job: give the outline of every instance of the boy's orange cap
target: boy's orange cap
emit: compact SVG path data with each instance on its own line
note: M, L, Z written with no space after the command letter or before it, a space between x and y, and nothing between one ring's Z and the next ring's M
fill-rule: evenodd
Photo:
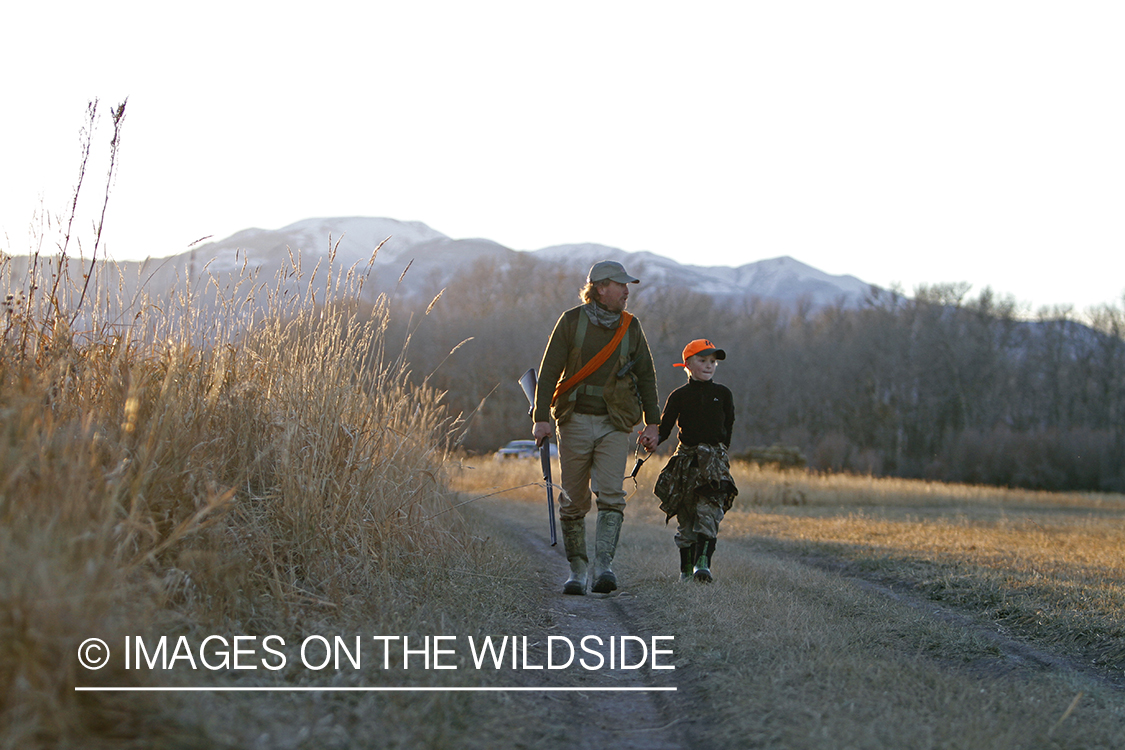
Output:
M698 339L690 342L684 349L682 353L683 363L677 363L673 366L681 367L685 367L686 360L692 356L699 355L714 355L717 360L725 360L725 351L716 347L710 340L704 339Z

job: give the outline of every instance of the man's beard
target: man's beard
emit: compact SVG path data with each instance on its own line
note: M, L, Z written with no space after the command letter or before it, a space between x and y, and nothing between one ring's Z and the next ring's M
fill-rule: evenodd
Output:
M627 299L622 301L611 306L604 301L598 300L598 303L604 308L614 313L620 313L624 311L627 305Z

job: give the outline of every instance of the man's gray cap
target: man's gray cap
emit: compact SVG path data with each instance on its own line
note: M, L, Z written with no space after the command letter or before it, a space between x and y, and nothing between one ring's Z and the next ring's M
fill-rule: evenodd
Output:
M593 265L588 275L588 282L593 283L605 280L609 280L621 283L639 283L640 280L628 274L622 264L616 261L604 260Z

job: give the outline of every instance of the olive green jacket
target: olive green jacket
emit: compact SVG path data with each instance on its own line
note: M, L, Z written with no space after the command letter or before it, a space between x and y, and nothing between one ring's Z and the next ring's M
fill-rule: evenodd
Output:
M619 429L627 431L642 420L647 424L659 424L660 416L655 371L650 351L639 321L634 317L618 350L596 371L570 392L561 394L554 409L550 408L555 386L596 356L613 338L616 329L603 328L590 322L581 305L564 312L557 322L549 340L540 365L533 418L534 422L546 422L552 415L557 422L564 422L573 413L608 414ZM616 373L631 363L627 373L620 379ZM635 411L629 408L630 402L635 403ZM581 347L576 346L577 338L581 338ZM579 328L584 326L585 330L579 337Z

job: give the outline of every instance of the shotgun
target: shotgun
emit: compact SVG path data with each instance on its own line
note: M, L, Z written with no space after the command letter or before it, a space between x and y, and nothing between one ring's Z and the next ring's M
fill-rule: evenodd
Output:
M546 487L551 545L555 546L557 542L557 536L554 505L553 486L551 480L551 474L549 437L545 437L539 445L540 456L544 482ZM530 405L529 416L534 412L536 383L536 369L530 368L518 381Z

